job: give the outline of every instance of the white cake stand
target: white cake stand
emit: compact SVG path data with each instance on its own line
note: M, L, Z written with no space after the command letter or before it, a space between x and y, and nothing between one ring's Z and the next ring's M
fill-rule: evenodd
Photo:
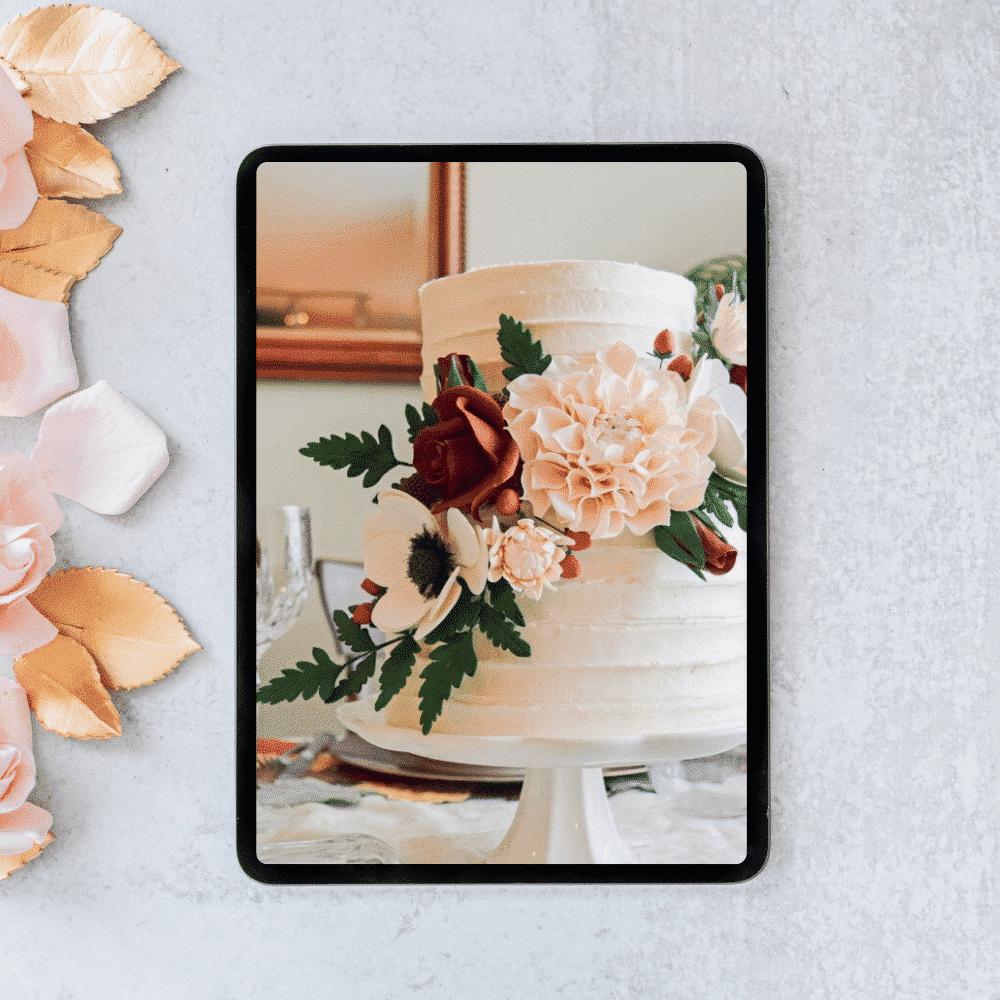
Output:
M341 722L367 741L385 749L401 751L455 763L514 767L526 770L516 815L506 835L486 863L501 864L598 864L635 863L635 859L620 838L609 807L601 768L619 765L691 759L719 754L746 741L745 728L669 734L618 740L573 740L429 733L387 725L368 700L342 704L337 711Z

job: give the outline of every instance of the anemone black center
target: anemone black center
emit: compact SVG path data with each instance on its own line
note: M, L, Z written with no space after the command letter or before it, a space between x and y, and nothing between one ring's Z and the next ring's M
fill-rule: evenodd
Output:
M423 597L430 599L438 596L444 588L455 566L453 555L441 535L426 529L411 539L410 552L407 569L409 577Z

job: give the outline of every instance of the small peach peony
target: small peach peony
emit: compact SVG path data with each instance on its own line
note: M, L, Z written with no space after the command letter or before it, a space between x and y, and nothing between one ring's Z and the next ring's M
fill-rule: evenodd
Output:
M567 540L548 528L528 518L519 519L516 524L502 532L495 517L492 526L485 531L485 541L489 550L488 580L493 583L505 578L516 591L538 600L545 588L554 589L552 584L562 576L560 564L567 553L557 544Z
M679 374L645 365L628 345L618 342L590 363L558 358L544 375L523 375L509 385L510 398L504 413L523 460L523 495L539 517L551 510L571 530L588 532L594 539L616 537L627 527L637 536L669 521L671 511L695 509L701 502L714 463L708 457L716 442L715 416L703 407L689 407L687 387Z

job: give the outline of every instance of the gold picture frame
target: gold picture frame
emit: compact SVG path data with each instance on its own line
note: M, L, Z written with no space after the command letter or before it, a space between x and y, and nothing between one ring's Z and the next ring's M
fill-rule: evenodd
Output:
M417 382L422 370L419 335L407 330L405 336L365 337L363 330L327 328L306 331L310 313L302 306L323 299L328 310L358 313L365 309L365 296L354 292L295 290L257 286L258 316L263 302L283 317L285 326L256 324L256 379L400 382ZM433 162L428 164L427 233L428 237L426 281L465 270L465 221L466 187L464 162Z

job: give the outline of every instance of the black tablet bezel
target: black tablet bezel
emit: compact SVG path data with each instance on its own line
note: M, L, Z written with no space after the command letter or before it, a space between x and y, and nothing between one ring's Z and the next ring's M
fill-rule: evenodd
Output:
M624 144L299 145L262 147L250 153L241 163L237 176L236 495L236 737L237 855L242 868L252 878L266 884L643 883L728 883L750 879L764 867L769 847L769 792L766 503L767 490L766 359L767 228L765 171L759 157L747 147L730 143L642 143ZM747 247L749 299L749 366L753 373L753 389L749 396L749 415L754 451L754 467L749 486L748 577L748 781L747 856L740 864L568 865L356 865L264 864L257 859L255 811L256 714L254 672L247 666L255 660L254 534L256 457L255 395L256 169L264 163L294 161L607 161L740 162L747 172Z

